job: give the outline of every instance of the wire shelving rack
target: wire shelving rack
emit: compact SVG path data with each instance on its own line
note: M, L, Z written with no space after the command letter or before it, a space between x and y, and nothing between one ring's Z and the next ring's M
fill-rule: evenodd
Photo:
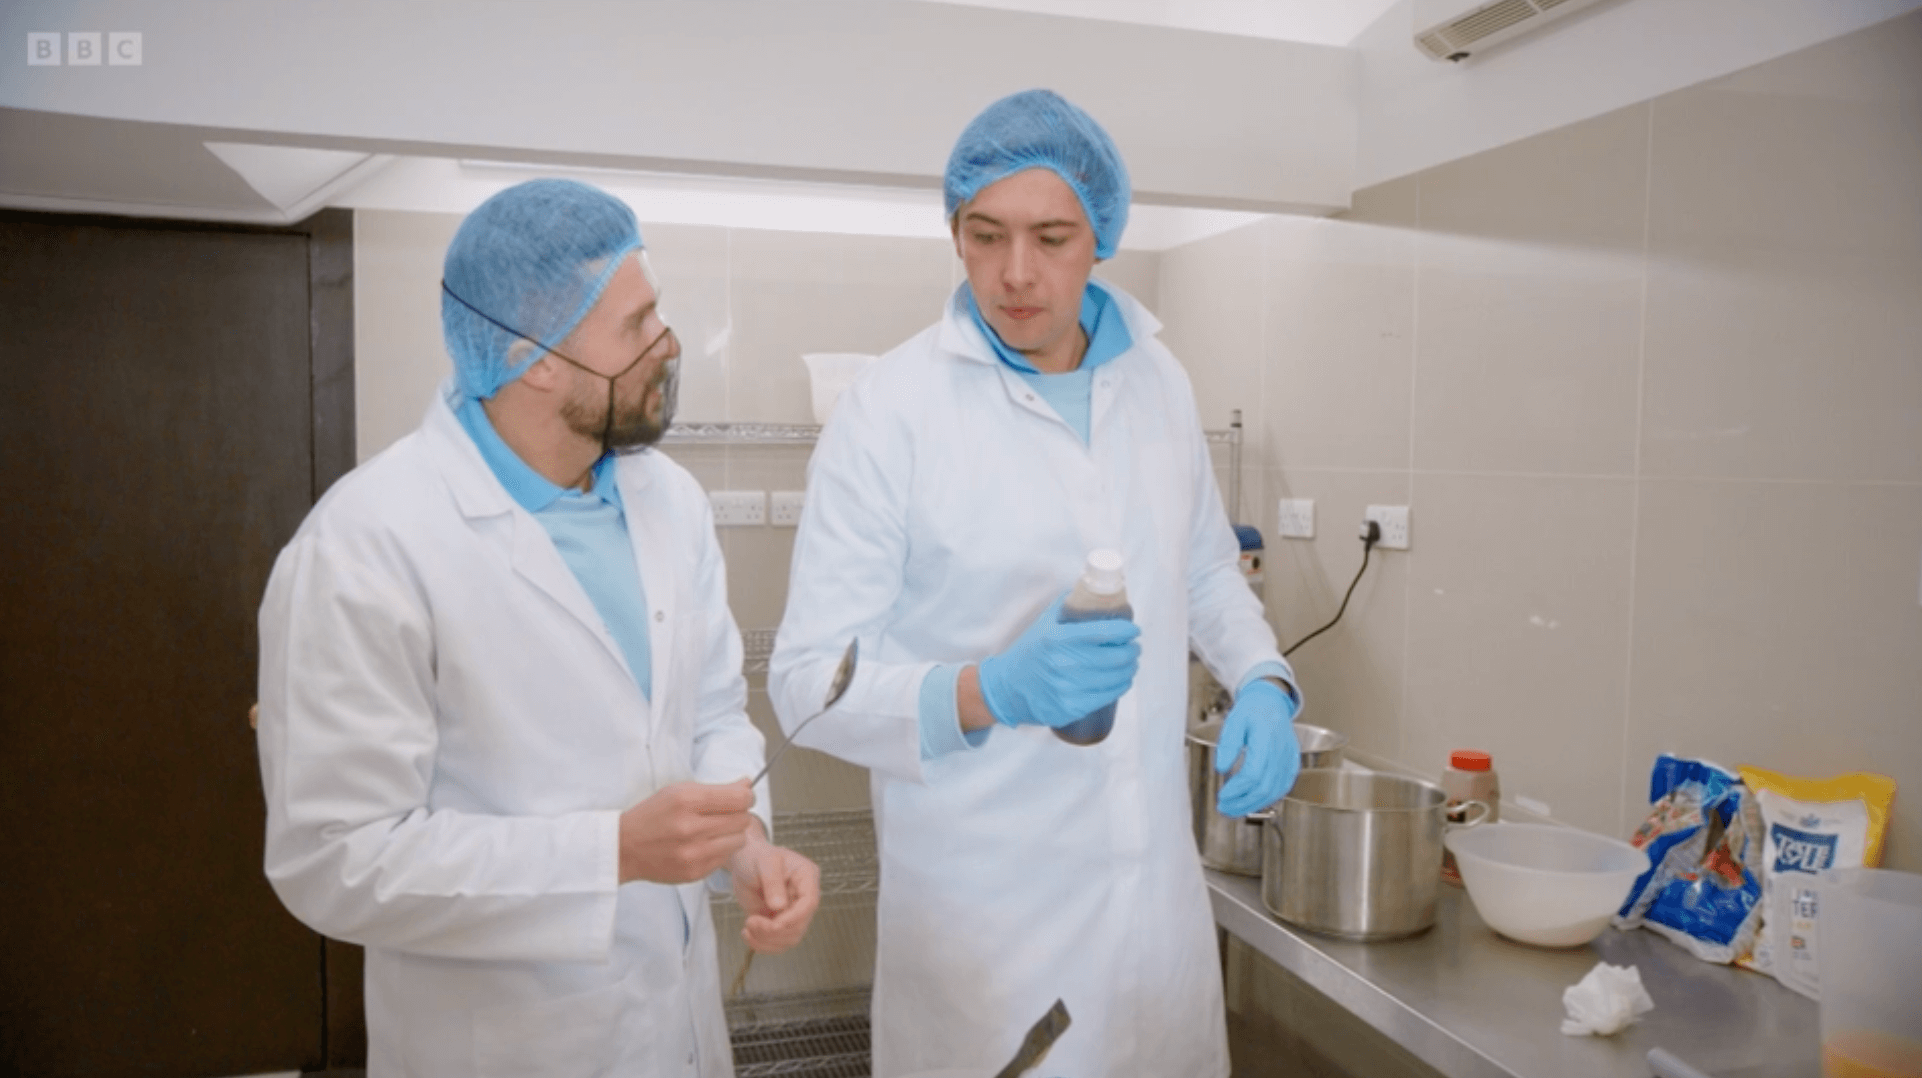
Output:
M822 900L807 937L789 953L755 958L741 992L727 998L725 1007L738 1078L868 1078L870 1071L869 1010L874 953L874 906L878 885L878 864L871 811L863 809L775 814L774 841L805 854L821 868ZM723 983L729 985L748 958L740 933L744 914L731 897L717 895L712 904Z

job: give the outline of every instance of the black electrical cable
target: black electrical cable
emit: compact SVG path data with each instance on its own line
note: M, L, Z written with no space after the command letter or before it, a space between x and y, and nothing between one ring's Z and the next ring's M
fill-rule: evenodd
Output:
M1291 655L1303 645L1334 626L1344 614L1350 598L1368 566L1369 556L1373 546L1380 540L1380 528L1378 523L1373 520L1366 522L1367 530L1363 536L1364 556L1360 567L1348 587L1335 617L1327 623L1309 634L1284 651L1284 658Z

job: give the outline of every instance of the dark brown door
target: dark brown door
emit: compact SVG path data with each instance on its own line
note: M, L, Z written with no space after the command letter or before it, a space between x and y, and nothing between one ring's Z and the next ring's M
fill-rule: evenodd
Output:
M296 230L266 230L0 214L0 698L0 866L0 1073L58 1076L143 1075L203 1078L325 1066L328 1061L324 941L288 916L261 874L263 807L254 740L245 720L256 682L256 612L274 556L351 453L350 226L334 211Z

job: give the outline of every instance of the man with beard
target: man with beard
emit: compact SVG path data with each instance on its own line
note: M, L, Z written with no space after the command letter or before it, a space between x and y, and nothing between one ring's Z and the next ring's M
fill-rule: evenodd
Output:
M763 740L746 716L740 635L727 607L724 569L705 495L692 476L650 447L671 421L679 354L630 209L602 191L571 181L537 180L496 194L465 220L445 256L442 325L455 372L418 430L334 485L278 559L262 607L259 742L268 812L265 872L290 911L320 933L365 945L370 1075L732 1074L706 886L730 887L747 914L743 937L755 951L778 952L800 940L819 901L818 869L802 856L769 843L767 794L748 783L763 763Z

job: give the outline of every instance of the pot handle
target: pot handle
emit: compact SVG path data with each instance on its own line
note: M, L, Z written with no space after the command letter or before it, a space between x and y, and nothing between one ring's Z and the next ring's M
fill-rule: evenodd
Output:
M1461 803L1446 812L1446 827L1466 829L1474 827L1485 822L1493 815L1493 811L1487 803L1479 800L1469 800ZM1471 820L1466 818L1475 808L1481 811Z

